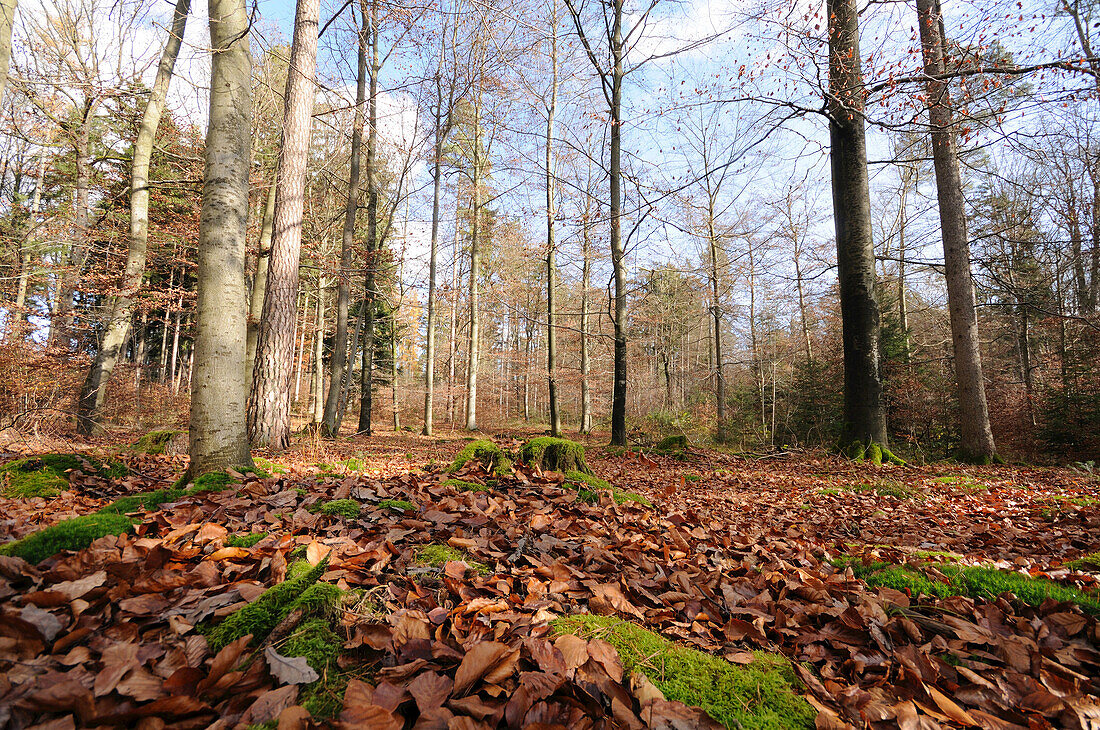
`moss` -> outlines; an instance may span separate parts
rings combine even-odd
[[[155,455],[164,454],[167,446],[172,437],[185,432],[174,430],[156,430],[146,433],[131,445],[131,451],[138,453],[150,454]]]
[[[491,491],[490,487],[486,485],[451,478],[442,482],[442,486],[450,486],[460,491],[473,491],[477,492],[484,491]]]
[[[379,502],[377,506],[384,509],[392,509],[403,512],[412,511],[417,510],[417,505],[409,501],[389,499],[386,499]]]
[[[842,492],[841,488],[835,487],[828,487],[817,490],[817,494],[825,496],[839,496]]]
[[[908,592],[915,596],[920,594],[942,598],[953,596],[966,596],[991,600],[1006,592],[1014,594],[1016,599],[1023,604],[1036,607],[1049,599],[1077,604],[1088,613],[1100,616],[1100,593],[1082,591],[1042,578],[1034,578],[1019,573],[981,566],[965,566],[940,562],[935,566],[947,581],[927,576],[919,568],[879,563],[864,564],[850,560],[841,560],[840,565],[850,565],[856,575],[872,587],[884,586]]]
[[[911,499],[919,495],[919,491],[911,486],[899,481],[887,479],[879,479],[872,483],[864,483],[851,487],[852,491],[859,492],[872,492],[879,496],[887,496],[899,499]]]
[[[702,477],[700,475],[692,474],[682,474],[684,479],[689,482],[695,482],[700,481]]]
[[[232,535],[228,536],[224,543],[226,547],[231,547],[252,548],[266,537],[269,534],[266,532],[255,532],[251,533]]]
[[[1080,571],[1095,571],[1100,570],[1100,550],[1093,553],[1068,562],[1064,565],[1070,569]]]
[[[36,564],[57,553],[66,550],[82,550],[101,537],[120,534],[130,531],[133,527],[132,521],[122,515],[110,514],[92,514],[69,519],[29,535],[19,540],[0,545],[0,554],[20,557],[32,564]]]
[[[256,467],[262,469],[271,474],[287,474],[288,470],[286,467],[262,457],[255,457],[253,460]]]
[[[361,510],[361,506],[357,501],[350,499],[340,499],[323,502],[318,502],[308,508],[308,511],[330,516],[338,516],[348,519],[353,519],[359,516]]]
[[[268,589],[250,604],[239,609],[214,626],[203,629],[211,648],[215,651],[244,636],[251,634],[256,645],[292,610],[297,606],[307,591],[325,571],[328,562],[327,557],[315,566],[291,566],[284,581]]]
[[[578,499],[591,504],[598,504],[599,500],[598,491],[611,491],[613,500],[619,504],[630,502],[649,507],[653,504],[646,498],[639,494],[618,489],[606,481],[593,475],[573,471],[566,474],[566,485],[578,487]]]
[[[348,471],[362,471],[365,465],[364,460],[358,457],[350,457],[338,463],[345,466]]]
[[[124,496],[114,501],[100,510],[99,514],[116,514],[123,515],[143,511],[155,511],[163,504],[177,501],[187,495],[187,491],[182,489],[164,489]]]
[[[511,473],[513,464],[511,458],[498,446],[490,440],[474,440],[467,444],[458,454],[447,471],[451,473],[459,470],[471,460],[475,460],[481,463],[485,470],[497,476],[506,476]]]
[[[468,567],[479,573],[485,574],[491,571],[487,565],[471,559],[466,553],[449,545],[437,544],[429,544],[419,548],[413,561],[418,565],[437,567],[443,567],[447,562],[454,561],[465,562]]]
[[[894,454],[885,446],[872,442],[865,444],[859,441],[854,441],[840,448],[842,454],[853,461],[860,462],[866,460],[878,465],[885,463],[897,465],[905,465],[905,462]]]
[[[729,728],[772,730],[813,727],[817,712],[797,693],[798,681],[790,664],[783,656],[754,651],[755,661],[739,667],[719,657],[677,645],[657,634],[634,624],[611,617],[578,614],[555,619],[551,625],[557,634],[575,634],[584,638],[600,638],[616,649],[627,672],[639,671],[649,677],[666,698],[701,708],[717,721]]]
[[[685,450],[690,446],[686,435],[680,434],[667,436],[663,438],[654,446],[654,450],[665,452],[679,452]]]
[[[294,602],[292,608],[303,608],[308,614],[324,614],[331,613],[339,604],[345,592],[336,585],[327,583],[314,583],[306,588]]]
[[[104,463],[92,457],[85,457],[72,454],[51,453],[17,460],[0,467],[0,482],[3,496],[13,498],[54,497],[69,487],[68,471],[80,471],[87,475],[110,479],[126,476],[129,470],[123,463],[115,459],[107,459]]]
[[[524,463],[530,465],[538,465],[545,471],[592,473],[585,461],[584,446],[570,440],[552,437],[537,437],[527,441],[520,449],[520,460]]]
[[[287,657],[305,657],[309,665],[322,676],[335,666],[335,661],[339,654],[342,642],[332,629],[328,620],[323,618],[311,618],[301,623],[294,632],[289,635],[285,641],[278,649],[279,653]]]

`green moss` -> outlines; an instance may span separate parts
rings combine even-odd
[[[506,476],[511,473],[513,464],[511,458],[498,446],[490,440],[476,440],[467,444],[458,454],[447,471],[451,473],[459,470],[471,460],[477,460],[489,472],[497,476]]]
[[[942,598],[953,596],[966,596],[991,600],[1006,592],[1013,593],[1018,601],[1028,606],[1038,606],[1047,600],[1075,603],[1088,613],[1100,616],[1100,593],[1082,591],[1042,578],[1035,578],[1019,573],[981,566],[965,566],[948,563],[936,563],[935,568],[946,577],[946,581],[929,577],[915,567],[874,563],[865,565],[853,560],[841,560],[840,565],[850,565],[856,575],[872,587],[883,586],[908,592],[915,596],[920,594]]]
[[[477,492],[484,491],[491,491],[491,488],[486,485],[451,478],[442,482],[442,486],[450,486],[460,491],[473,491]]]
[[[252,548],[266,537],[269,534],[266,532],[255,532],[228,536],[224,543],[226,547],[231,547]]]
[[[859,441],[854,441],[840,448],[841,453],[853,461],[860,462],[866,460],[878,465],[885,463],[897,465],[905,465],[904,461],[895,455],[886,447],[873,442],[866,444]]]
[[[305,657],[309,665],[322,676],[335,666],[335,661],[339,654],[342,643],[330,626],[330,622],[323,618],[311,618],[301,623],[277,650],[285,657]]]
[[[324,502],[318,502],[308,508],[308,511],[330,516],[340,516],[346,519],[354,519],[360,514],[361,506],[357,501],[350,499],[341,499]]]
[[[393,509],[402,512],[413,511],[417,509],[417,505],[409,501],[389,499],[386,499],[379,502],[377,506],[384,509]]]
[[[178,489],[164,489],[124,496],[116,500],[99,510],[99,514],[116,514],[123,515],[143,511],[154,511],[163,504],[176,501],[187,495],[186,490]]]
[[[342,464],[350,471],[361,471],[364,467],[364,460],[358,457],[350,457],[338,463],[338,464]]]
[[[1098,551],[1074,560],[1070,561],[1065,564],[1067,568],[1079,571],[1095,571],[1100,570],[1100,551]]]
[[[284,581],[268,589],[253,602],[237,610],[215,626],[203,628],[210,646],[215,651],[250,633],[257,645],[286,615],[298,605],[307,591],[325,571],[328,562],[327,557],[315,566],[291,566]]]
[[[128,473],[127,466],[115,459],[108,459],[104,463],[92,457],[84,457],[73,454],[62,454],[54,453],[19,459],[0,467],[0,492],[6,497],[12,498],[55,497],[69,487],[68,472],[78,470],[87,475],[105,478],[120,478]]]
[[[857,492],[872,492],[880,496],[886,496],[898,499],[912,499],[919,495],[919,491],[911,486],[899,481],[888,479],[879,479],[872,483],[865,483],[852,486],[851,490]]]
[[[739,667],[719,657],[677,645],[657,634],[634,624],[611,617],[578,614],[555,619],[551,625],[557,634],[575,634],[587,639],[596,638],[604,640],[616,649],[627,672],[641,671],[660,689],[666,698],[701,708],[717,721],[729,728],[784,730],[795,728],[812,728],[817,712],[796,692],[799,683],[790,664],[783,656],[754,651],[755,661]]]
[[[597,490],[608,490],[612,489],[611,484],[605,480],[589,473],[585,473],[578,471],[570,471],[565,473],[566,483],[573,484],[577,486],[587,486]]]
[[[256,467],[262,469],[271,474],[284,474],[288,473],[288,469],[282,465],[261,457],[255,457],[253,460]]]
[[[841,488],[835,487],[828,487],[817,490],[818,495],[831,496],[839,496],[842,492]]]
[[[646,498],[639,494],[618,489],[602,479],[593,475],[573,471],[566,474],[566,485],[578,487],[578,499],[591,504],[599,504],[599,491],[611,490],[613,500],[619,504],[630,502],[649,507],[653,504]]]
[[[167,446],[172,437],[183,432],[176,430],[157,430],[146,433],[131,445],[131,451],[147,454],[164,454]]]
[[[312,583],[294,602],[292,608],[302,608],[309,614],[327,614],[332,612],[339,604],[345,592],[336,585],[327,583]]]
[[[66,550],[82,550],[101,537],[120,534],[130,531],[134,524],[126,517],[114,514],[92,514],[69,519],[29,535],[19,540],[0,545],[0,554],[20,557],[32,564],[36,564],[57,553]]]
[[[663,438],[654,446],[654,450],[664,452],[681,452],[685,450],[690,446],[686,435],[679,434],[677,435],[671,435]]]
[[[585,462],[584,446],[570,440],[560,438],[543,436],[531,439],[522,446],[520,452],[520,461],[529,465],[538,465],[545,471],[592,473]]]
[[[694,474],[683,474],[684,479],[689,482],[693,482],[700,481],[702,477],[698,475]]]
[[[419,548],[413,561],[418,565],[437,567],[443,567],[447,562],[454,561],[465,562],[468,567],[482,574],[490,572],[489,568],[486,564],[473,560],[464,552],[449,545],[437,544],[429,544]]]

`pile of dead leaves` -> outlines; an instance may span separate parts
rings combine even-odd
[[[1095,618],[1066,603],[1030,608],[1008,600],[926,599],[868,586],[828,562],[846,547],[830,534],[817,536],[770,517],[765,502],[729,515],[679,492],[653,508],[615,503],[607,496],[589,506],[561,486],[561,476],[520,469],[487,492],[465,492],[441,484],[443,474],[323,477],[302,473],[247,481],[227,491],[192,495],[141,518],[135,534],[103,538],[79,553],[58,555],[35,567],[15,558],[0,558],[0,726],[246,727],[271,721],[289,729],[342,723],[347,727],[670,727],[702,727],[711,722],[700,710],[667,701],[640,675],[627,675],[613,650],[601,640],[552,635],[546,622],[555,616],[586,611],[636,621],[686,645],[734,659],[757,647],[781,652],[792,660],[818,713],[818,727],[1093,727],[1100,722],[1100,631]],[[270,637],[242,637],[214,653],[199,629],[217,623],[283,580],[298,555],[313,563],[328,558],[322,581],[362,592],[362,600],[342,602],[335,622],[343,645],[330,683],[337,695],[332,720],[311,716],[302,705],[310,668],[285,660]],[[432,569],[417,558],[423,545],[448,545],[470,556]],[[309,511],[320,500],[355,499],[362,510],[352,519]],[[262,531],[269,534],[251,548],[226,546],[229,536]],[[404,512],[382,506],[385,500],[408,500],[417,508]],[[165,487],[149,476],[141,488]]]

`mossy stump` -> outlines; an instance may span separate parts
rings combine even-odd
[[[576,472],[587,474],[592,473],[585,461],[584,447],[577,443],[566,439],[551,437],[536,437],[525,443],[520,449],[520,461],[530,466],[537,465],[545,471],[554,471],[563,473]]]
[[[855,462],[870,462],[876,465],[886,463],[903,466],[907,463],[894,454],[886,447],[874,442],[864,443],[858,440],[841,447],[840,451],[845,456]]]
[[[654,450],[662,452],[670,452],[675,453],[684,451],[688,448],[689,444],[687,437],[682,434],[677,435],[671,435],[661,439],[654,447]]]
[[[496,476],[503,477],[512,473],[513,461],[498,445],[488,440],[476,440],[467,444],[459,453],[446,471],[450,473],[457,472],[472,460],[479,462],[486,471]]]

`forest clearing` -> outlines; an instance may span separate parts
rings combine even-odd
[[[838,728],[843,727],[1096,727],[1100,670],[1100,479],[1088,470],[998,466],[874,466],[821,452],[752,457],[699,448],[617,450],[590,440],[581,462],[593,475],[555,472],[517,461],[528,432],[478,442],[453,431],[430,439],[403,433],[327,442],[305,439],[280,457],[185,488],[185,456],[156,454],[155,437],[130,448],[101,442],[44,497],[16,496],[10,459],[0,522],[17,541],[1,551],[0,716],[9,727],[378,727]],[[19,552],[30,536],[98,515],[122,518],[77,552]],[[120,463],[116,476],[104,477],[92,467]]]

